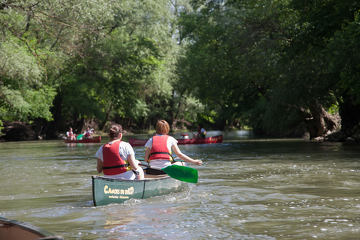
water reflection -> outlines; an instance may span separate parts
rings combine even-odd
[[[252,132],[253,131],[247,130],[235,130],[233,131],[227,131],[223,133],[226,140],[233,140],[246,139],[253,138],[254,136]],[[220,134],[221,134],[221,132],[217,133]]]

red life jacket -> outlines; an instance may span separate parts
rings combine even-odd
[[[120,157],[119,150],[119,146],[121,141],[116,141],[112,143],[113,144],[109,143],[103,145],[102,154],[103,152],[103,173],[106,175],[114,175],[123,173],[129,170],[129,164],[124,160]]]
[[[169,136],[167,135],[160,135],[158,136],[153,136],[152,139],[152,148],[151,148],[149,160],[159,159],[163,159],[167,160],[172,161],[172,157],[167,147],[167,141]]]

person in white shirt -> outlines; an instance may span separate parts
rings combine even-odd
[[[76,140],[76,136],[73,132],[73,130],[70,126],[69,131],[66,132],[67,139],[72,140]]]
[[[131,180],[141,180],[144,178],[144,174],[143,170],[139,165],[139,161],[135,159],[135,154],[133,149],[131,145],[127,142],[121,141],[122,137],[122,125],[115,124],[111,126],[109,134],[111,141],[101,146],[96,153],[97,161],[97,170],[99,173],[103,172],[104,176],[113,178]]]
[[[175,164],[182,165],[182,162],[174,162],[171,153],[173,152],[182,160],[186,162],[198,165],[202,165],[202,160],[194,159],[188,156],[181,152],[177,144],[177,140],[168,134],[170,130],[169,124],[164,120],[158,120],[156,126],[156,135],[152,137],[146,142],[145,147],[146,148],[145,153],[145,159],[149,164],[151,168],[160,169],[170,165]]]

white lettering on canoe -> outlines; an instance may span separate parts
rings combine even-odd
[[[108,194],[123,195],[133,195],[134,193],[134,187],[130,187],[127,189],[119,189],[115,188],[113,189],[111,188],[107,185],[105,185],[104,188],[104,194]]]

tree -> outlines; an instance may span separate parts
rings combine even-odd
[[[130,1],[122,1],[112,6],[112,21],[99,23],[98,27],[99,31],[94,37],[92,31],[86,34],[88,40],[87,47],[83,52],[75,57],[68,66],[67,74],[63,75],[64,82],[61,93],[63,101],[63,115],[66,116],[66,112],[73,112],[76,116],[68,116],[68,121],[81,122],[85,119],[95,118],[99,120],[102,129],[107,121],[117,119],[130,126],[134,124],[144,126],[159,113],[161,116],[167,115],[168,107],[167,103],[171,96],[172,67],[174,63],[171,59],[171,55],[177,52],[169,27],[172,21],[172,16],[170,11],[169,2],[165,1],[148,1],[144,2]]]
[[[315,1],[311,2],[258,0],[260,1],[206,1],[196,12],[182,16],[182,23],[185,34],[190,44],[180,66],[184,69],[183,74],[196,95],[209,107],[217,111],[218,119],[223,125],[241,120],[260,132],[273,135],[287,135],[298,128],[303,128],[310,133],[311,138],[325,135],[338,128],[338,119],[326,111],[340,102],[340,113],[342,104],[348,101],[348,97],[338,94],[342,92],[350,92],[338,87],[339,79],[343,79],[344,71],[334,72],[352,65],[338,65],[329,72],[329,68],[336,64],[331,54],[336,43],[332,40],[335,33],[354,20],[354,15],[359,8],[358,4],[353,1],[340,2],[332,1]],[[339,34],[335,41],[342,41]],[[358,48],[355,44],[349,42],[351,46]],[[329,49],[329,43],[332,43],[333,49]],[[353,85],[355,81],[345,81]],[[354,104],[354,96],[349,100]],[[353,88],[346,84],[348,90]],[[352,39],[357,37],[346,35]]]
[[[253,8],[252,1],[239,3],[230,1],[225,3],[221,1],[210,1],[198,11],[183,16],[182,23],[185,35],[188,39],[189,43],[187,54],[180,66],[183,71],[184,79],[188,79],[186,83],[208,108],[217,112],[217,120],[221,129],[226,125],[231,125],[241,120],[244,125],[249,118],[249,114],[253,115],[256,108],[263,99],[269,100],[269,89],[277,75],[275,67],[278,60],[282,37],[277,29],[279,14],[271,12],[266,14],[263,9]],[[271,5],[265,1],[257,1],[261,2]]]
[[[356,16],[360,8],[360,4],[356,1],[347,1],[341,2],[329,0],[327,1],[301,2],[293,1],[292,5],[299,15],[299,29],[296,33],[296,37],[293,39],[289,55],[294,59],[300,59],[301,62],[295,65],[299,66],[301,63],[307,67],[302,69],[302,71],[294,71],[296,75],[305,79],[305,84],[307,91],[313,97],[307,99],[314,99],[315,105],[322,104],[325,108],[335,104],[339,104],[343,130],[347,131],[359,122],[359,117],[354,117],[353,111],[349,112],[348,110],[354,110],[359,108],[354,96],[359,92],[354,81],[352,79],[356,78],[356,65],[357,57],[353,58],[353,54],[347,55],[359,46],[355,45],[357,35],[352,33],[356,28]],[[352,69],[350,74],[344,74],[348,69]],[[347,53],[346,56],[342,54],[338,55],[339,52],[343,53]],[[347,90],[354,89],[352,93]],[[321,134],[327,131],[324,129]],[[339,60],[344,62],[339,64]],[[301,93],[306,93],[306,91],[301,91]],[[349,123],[348,119],[352,119]]]
[[[52,104],[52,100],[55,95],[55,90],[51,84],[47,81],[47,69],[44,63],[47,53],[46,49],[37,46],[39,39],[37,35],[32,33],[31,29],[36,27],[32,25],[33,14],[31,10],[35,7],[36,3],[32,1],[26,2],[21,2],[5,1],[0,8],[0,22],[2,34],[0,38],[0,126],[3,121],[13,121],[17,120],[24,121],[30,121],[39,118],[43,118],[47,120],[51,120],[52,116],[49,110]]]

